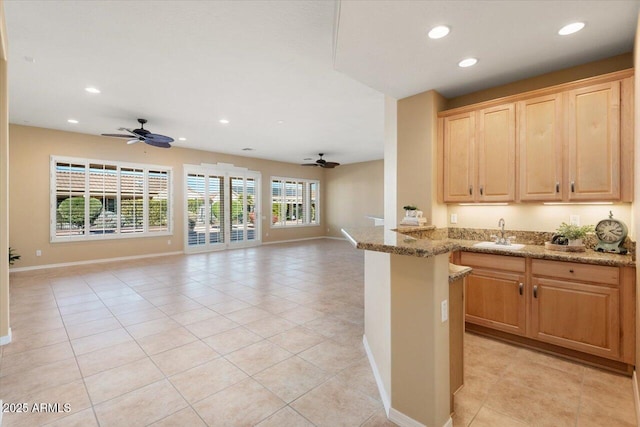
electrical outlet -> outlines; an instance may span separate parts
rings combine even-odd
[[[580,216],[578,215],[570,215],[570,225],[574,225],[579,226],[580,224]]]
[[[443,300],[441,303],[441,322],[443,323],[447,321],[448,319],[448,300]]]
[[[168,239],[167,244],[170,245],[171,245],[171,239]]]
[[[39,257],[42,255],[42,251],[38,249],[37,251],[36,249],[36,256]]]
[[[454,213],[450,215],[450,223],[452,224],[456,224],[457,222],[457,214]]]

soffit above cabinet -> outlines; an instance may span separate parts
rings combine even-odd
[[[335,48],[335,68],[369,86],[397,99],[434,89],[448,98],[632,51],[640,1],[564,1],[560,2],[538,1],[394,1],[340,2],[337,18]],[[575,20],[585,22],[586,26],[581,32],[567,36],[558,36],[558,29]],[[438,40],[429,39],[427,32],[436,25],[448,25],[451,29],[450,35]],[[476,57],[479,61],[474,67],[458,68],[458,62],[465,57]]]

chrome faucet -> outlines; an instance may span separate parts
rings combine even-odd
[[[490,235],[492,236],[490,237],[495,239],[495,243],[499,245],[511,245],[512,241],[516,238],[513,236],[505,237],[505,222],[504,218],[500,218],[498,222],[498,226],[501,228],[500,231],[500,236],[494,235]]]

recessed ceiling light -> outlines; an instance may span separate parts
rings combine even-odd
[[[433,28],[429,31],[428,36],[432,39],[439,39],[444,37],[448,35],[450,31],[450,28],[446,26],[442,25],[441,26],[437,26]]]
[[[458,66],[463,68],[470,67],[476,64],[479,61],[475,58],[468,58],[461,60],[458,64]]]
[[[30,56],[25,56],[24,59],[25,61],[30,63],[34,63],[36,62],[35,58],[34,58]]]
[[[278,119],[277,124],[282,124],[285,122],[283,120],[279,120]]]
[[[98,94],[102,92],[98,89],[94,87],[86,87],[85,90],[86,91],[93,94]]]
[[[67,119],[68,123],[74,124],[78,124],[79,123],[78,120],[74,119],[68,119],[68,121]]]
[[[573,22],[575,23],[568,24],[561,28],[558,32],[559,35],[569,35],[577,32],[581,30],[585,27],[585,23],[581,22]]]
[[[230,123],[228,119],[221,119],[220,118],[219,123],[224,124],[228,124]]]
[[[184,137],[179,137],[178,140],[181,141],[185,141],[188,140]]]

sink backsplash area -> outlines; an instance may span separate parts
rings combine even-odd
[[[400,229],[398,231],[412,236],[416,238],[440,239],[447,238],[464,240],[485,241],[492,241],[491,235],[495,235],[498,230],[496,228],[488,229],[462,228],[436,228],[432,230],[407,231]],[[506,231],[509,236],[516,236],[515,243],[534,245],[544,245],[545,242],[550,241],[555,233],[551,232],[524,231],[507,229]],[[590,233],[583,241],[585,245],[588,249],[592,249],[596,246],[597,242],[596,236]],[[624,246],[630,254],[635,255],[635,250],[636,242],[627,237]]]

